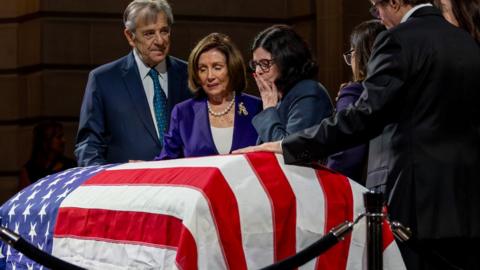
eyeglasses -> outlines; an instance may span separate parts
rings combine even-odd
[[[250,69],[253,71],[255,71],[257,66],[260,66],[261,71],[264,72],[268,72],[273,64],[274,64],[274,59],[261,59],[257,61],[253,60],[250,60],[248,64]]]
[[[343,56],[345,63],[349,66],[351,66],[352,62],[352,54],[354,51],[354,49],[350,49],[350,50],[344,53],[343,52]]]
[[[376,18],[377,18],[381,17],[379,16],[379,12],[377,6],[379,4],[382,2],[383,2],[383,0],[379,0],[379,1],[374,2],[370,8],[369,11],[372,16]]]

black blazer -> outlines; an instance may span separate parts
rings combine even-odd
[[[432,7],[424,7],[419,9],[405,22],[379,35],[376,41],[368,68],[368,77],[364,83],[365,89],[356,105],[337,113],[334,117],[327,119],[317,126],[287,138],[282,143],[286,163],[298,163],[328,155],[375,138],[370,144],[370,155],[367,186],[385,191],[391,217],[411,227],[419,238],[466,237],[480,237],[480,109],[480,92],[478,80],[480,73],[480,49],[467,32],[448,23],[437,9]]]
[[[79,127],[75,152],[79,166],[87,166],[95,164],[126,162],[131,159],[136,160],[151,160],[160,153],[162,145],[158,138],[133,53],[132,52],[126,56],[115,61],[99,67],[90,73],[83,100],[80,116]],[[169,115],[174,105],[191,97],[187,82],[187,66],[186,62],[168,55],[167,60],[168,84],[168,97],[167,104]]]

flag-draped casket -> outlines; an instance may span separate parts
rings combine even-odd
[[[1,207],[2,226],[10,228],[41,249],[67,261],[89,269],[258,269],[290,256],[319,239],[333,227],[346,220],[351,220],[364,211],[362,196],[364,188],[343,176],[323,168],[316,169],[285,165],[282,156],[265,153],[254,153],[243,155],[232,155],[76,168],[43,178],[16,195]],[[366,221],[361,221],[347,237],[323,255],[305,265],[300,269],[366,269]],[[8,246],[3,244],[0,261],[6,269],[42,269],[40,266]],[[384,269],[405,269],[388,227],[384,225]]]

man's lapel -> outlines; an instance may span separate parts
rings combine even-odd
[[[136,65],[133,53],[130,53],[123,67],[122,76],[135,108],[136,112],[139,116],[148,132],[153,138],[157,144],[162,145],[157,135],[146,96],[137,66]]]

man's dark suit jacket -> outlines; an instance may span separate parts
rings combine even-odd
[[[81,109],[79,127],[75,152],[79,166],[86,166],[96,164],[126,162],[130,160],[152,160],[162,149],[161,143],[157,135],[146,96],[136,63],[132,52],[125,57],[99,67],[90,73]],[[168,113],[170,113],[174,105],[191,97],[187,84],[187,64],[181,60],[168,55],[167,60],[168,84]]]
[[[327,119],[317,126],[285,139],[282,145],[286,162],[297,163],[327,155],[380,136],[371,143],[371,148],[367,181],[367,187],[385,190],[390,217],[410,226],[419,239],[433,239],[453,237],[480,237],[480,104],[479,78],[480,74],[480,48],[467,32],[449,24],[437,9],[425,6],[415,11],[407,21],[379,35],[376,41],[368,67],[368,77],[364,83],[365,89],[355,106],[339,112],[334,117]]]

